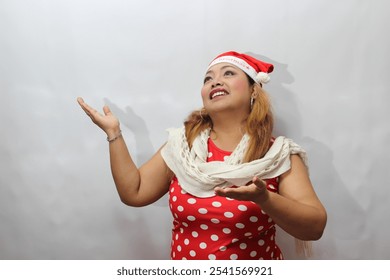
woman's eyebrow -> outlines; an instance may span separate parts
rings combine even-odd
[[[225,68],[229,68],[230,67],[235,69],[238,68],[232,65],[226,65],[222,67],[221,66],[220,70],[224,70]],[[214,71],[212,70],[208,70],[205,75],[209,74],[210,73],[214,73]]]
[[[222,67],[221,66],[221,70],[225,69],[226,68],[230,68],[228,67],[236,69],[238,68],[232,65],[226,65]]]

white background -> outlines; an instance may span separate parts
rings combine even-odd
[[[389,60],[390,40],[388,34],[390,5],[387,0],[296,1],[226,0],[152,0],[136,1],[114,0],[0,0],[0,132],[0,259],[169,259],[171,218],[165,197],[150,207],[131,208],[121,204],[111,177],[108,158],[108,147],[104,133],[92,124],[75,102],[78,95],[97,109],[108,103],[120,119],[125,139],[136,163],[141,164],[163,144],[167,136],[165,128],[180,125],[188,114],[201,106],[200,89],[206,65],[218,54],[230,50],[249,53],[274,64],[275,68],[271,82],[264,87],[271,96],[276,116],[275,135],[287,135],[305,148],[309,156],[311,177],[318,194],[328,211],[328,223],[322,239],[313,243],[314,251],[312,259],[390,259],[389,176],[390,113],[388,109],[390,97]],[[280,232],[279,239],[287,259],[302,259],[295,251],[293,239]]]

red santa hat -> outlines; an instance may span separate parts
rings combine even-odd
[[[255,58],[248,55],[232,51],[228,51],[219,55],[209,64],[208,69],[209,69],[214,65],[220,63],[229,63],[239,68],[247,74],[256,82],[260,84],[269,82],[270,78],[269,74],[273,71],[274,65],[259,60]]]

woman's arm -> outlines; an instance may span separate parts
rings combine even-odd
[[[159,151],[147,162],[138,169],[131,157],[125,142],[121,135],[119,122],[106,105],[103,109],[104,115],[101,114],[87,104],[80,98],[77,99],[81,107],[96,125],[106,132],[108,139],[116,139],[109,142],[110,165],[114,181],[119,195],[122,202],[130,206],[134,206],[138,207],[150,204],[162,197],[168,190],[173,174],[166,165]]]
[[[234,189],[235,188],[223,189],[216,189],[217,195],[225,196],[241,200],[251,200],[258,204],[274,221],[277,225],[296,238],[303,240],[318,240],[322,235],[326,224],[327,216],[326,211],[317,196],[310,181],[307,170],[300,157],[296,155],[291,155],[291,169],[280,177],[279,188],[279,194],[271,192],[267,190],[264,182],[258,178],[254,178],[252,184]]]
[[[316,240],[321,237],[326,224],[327,216],[325,209],[319,200],[314,190],[308,175],[307,169],[300,157],[294,154],[291,158],[291,169],[280,177],[279,188],[279,194],[268,192],[263,196],[259,197],[258,203],[265,212],[272,217],[276,224],[295,237],[304,240]]]
[[[131,157],[126,146],[126,144],[122,137],[109,144],[111,170],[116,187],[121,200],[124,204],[131,206],[139,207],[151,204],[163,196],[168,190],[173,174],[167,166],[160,153],[160,150],[155,153],[153,157],[138,169]]]

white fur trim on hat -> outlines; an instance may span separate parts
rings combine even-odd
[[[264,72],[260,72],[258,73],[257,74],[255,80],[260,83],[268,83],[270,80],[271,79],[269,74]]]

